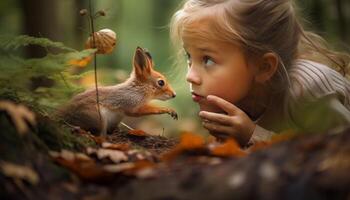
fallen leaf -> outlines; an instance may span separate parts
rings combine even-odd
[[[54,158],[58,158],[59,157],[64,159],[68,161],[76,161],[74,160],[81,161],[92,161],[92,159],[86,155],[82,153],[76,153],[66,150],[61,150],[61,152],[51,151],[49,151],[49,155]]]
[[[103,136],[96,136],[92,135],[92,139],[98,144],[101,144],[107,141],[107,138]]]
[[[248,148],[249,152],[253,152],[268,148],[269,147],[273,144],[272,143],[271,141],[259,141],[261,142],[256,142],[251,146]]]
[[[167,152],[161,156],[161,159],[165,161],[169,161],[173,160],[178,156],[185,151],[190,150],[194,150],[205,149],[206,151],[205,142],[205,141],[203,137],[199,135],[194,134],[190,132],[183,132],[180,138],[180,143],[173,148],[173,149],[168,152]]]
[[[184,149],[191,149],[200,148],[204,147],[205,143],[205,141],[203,137],[199,135],[194,134],[189,132],[183,132],[181,136],[179,146]]]
[[[128,159],[128,158],[124,152],[117,150],[105,149],[101,148],[96,151],[96,156],[97,154],[98,159],[108,158],[115,163],[120,163],[122,161],[127,161]]]
[[[50,154],[54,159],[57,163],[65,167],[74,173],[79,177],[85,180],[90,181],[98,181],[102,180],[107,179],[112,176],[112,174],[104,170],[103,169],[101,165],[96,164],[96,162],[92,159],[84,154],[80,153],[74,153],[67,150],[63,150],[60,152],[49,151]]]
[[[29,125],[35,126],[36,124],[35,116],[33,112],[32,112],[26,107],[22,105],[17,105],[12,102],[8,101],[0,101],[0,110],[4,110],[7,112],[11,119],[14,124],[17,131],[20,135],[23,135],[28,132],[29,128],[28,124]]]
[[[111,165],[107,165],[103,166],[103,169],[109,172],[114,173],[118,173],[124,171],[128,169],[131,169],[136,166],[134,165],[136,164],[129,162],[125,163]]]
[[[236,141],[232,139],[229,139],[224,142],[224,143],[214,147],[211,150],[211,154],[215,156],[226,157],[238,157],[245,156],[247,153],[242,150],[239,145]]]
[[[1,161],[0,163],[0,167],[3,174],[8,177],[16,179],[19,179],[27,181],[33,185],[34,185],[38,184],[39,180],[39,176],[38,175],[34,170],[27,166],[23,166],[15,164],[9,162]]]
[[[142,137],[145,137],[147,135],[146,132],[142,131],[144,130],[140,130],[134,129],[136,130],[129,130],[128,133],[130,135]]]
[[[130,149],[130,145],[126,143],[121,143],[115,144],[107,142],[103,142],[101,146],[106,149],[112,149],[117,150],[126,151]]]
[[[93,160],[92,160],[88,162],[82,162],[78,160],[72,160],[74,161],[66,160],[61,157],[59,157],[55,159],[56,162],[63,166],[67,168],[81,178],[88,181],[104,181],[112,177],[113,174],[110,173],[104,170],[101,165],[96,164]]]

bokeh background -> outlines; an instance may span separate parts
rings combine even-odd
[[[98,18],[95,23],[96,30],[107,28],[114,30],[117,35],[118,44],[114,52],[108,55],[102,55],[98,57],[99,79],[100,84],[107,85],[119,83],[127,78],[131,70],[132,56],[136,46],[145,47],[150,51],[156,64],[156,68],[167,76],[177,93],[177,97],[171,101],[155,103],[175,108],[179,115],[179,121],[173,121],[170,116],[161,115],[138,118],[126,118],[125,122],[135,128],[143,129],[147,132],[159,135],[175,135],[182,131],[189,131],[206,134],[206,131],[201,128],[197,117],[198,107],[193,103],[185,80],[186,66],[184,61],[177,62],[176,51],[169,40],[169,22],[172,15],[181,4],[182,0],[91,0],[93,7],[95,11],[102,10],[106,11],[106,16]],[[70,47],[80,50],[84,48],[85,41],[89,35],[89,29],[87,17],[80,16],[79,11],[84,8],[88,8],[88,0],[0,0],[0,35],[19,35],[24,34],[39,37],[44,37],[61,42]],[[349,52],[350,38],[350,0],[298,0],[300,11],[307,22],[308,28],[325,37],[333,47],[339,50]],[[27,57],[40,57],[46,54],[45,49],[32,47],[28,49],[23,49],[21,53]],[[93,83],[93,74],[89,73],[79,83],[90,88]],[[73,69],[74,73],[80,73],[93,70],[91,64],[81,69]]]

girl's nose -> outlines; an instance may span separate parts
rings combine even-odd
[[[194,67],[189,67],[187,73],[186,78],[187,82],[194,84],[199,85],[201,84],[201,80],[199,74],[195,69]]]

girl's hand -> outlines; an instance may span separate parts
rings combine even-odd
[[[221,114],[212,112],[202,111],[199,114],[203,121],[204,128],[208,129],[211,134],[220,139],[226,139],[232,137],[235,139],[243,146],[247,144],[252,135],[256,125],[249,117],[247,114],[237,107],[229,102],[219,97],[212,95],[207,96],[207,101],[217,106],[228,114]]]

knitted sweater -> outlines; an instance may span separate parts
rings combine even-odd
[[[290,86],[284,94],[274,99],[272,104],[267,108],[265,112],[256,122],[256,127],[249,143],[261,141],[269,140],[273,134],[282,132],[287,130],[291,130],[314,133],[328,131],[340,131],[350,126],[350,81],[334,70],[322,64],[307,60],[301,59],[296,61],[288,71],[290,82]]]

